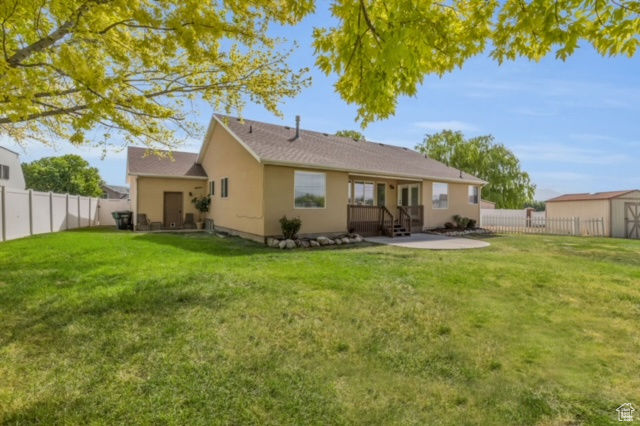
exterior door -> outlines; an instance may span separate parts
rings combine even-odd
[[[418,206],[420,203],[419,197],[420,185],[418,184],[404,184],[398,186],[398,206]]]
[[[626,237],[629,238],[640,239],[640,203],[625,203],[625,221]]]
[[[182,224],[183,193],[179,192],[164,192],[164,227],[169,228],[180,228]]]

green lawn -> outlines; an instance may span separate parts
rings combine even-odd
[[[467,251],[436,252],[373,245],[310,250],[279,251],[235,238],[218,238],[203,234],[148,235],[85,229],[0,243],[0,423],[193,424],[519,424],[565,425],[582,424],[618,424],[615,409],[628,401],[640,409],[640,241],[542,236],[506,236],[490,238],[491,248]]]

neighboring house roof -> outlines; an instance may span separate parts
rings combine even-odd
[[[194,178],[206,178],[207,174],[200,164],[195,164],[199,154],[185,152],[173,151],[173,152],[158,150],[163,156],[155,155],[150,151],[145,148],[129,147],[127,159],[127,175],[146,176],[171,177]]]
[[[350,138],[331,135],[324,133],[300,129],[300,138],[295,140],[296,128],[292,127],[240,119],[214,114],[208,133],[212,131],[213,127],[219,123],[232,132],[240,143],[259,161],[266,164],[274,164],[337,170],[367,174],[392,176],[422,179],[426,178],[482,184],[486,182],[474,176],[429,158],[413,150],[397,146],[367,141],[357,141]],[[202,161],[210,138],[208,134],[198,157],[198,162]]]
[[[123,194],[128,194],[129,192],[129,188],[130,187],[105,184],[101,186],[110,190],[112,190],[111,191]]]
[[[614,198],[636,191],[637,190],[626,190],[622,191],[614,191],[593,193],[593,194],[587,193],[569,194],[565,194],[548,200],[545,202],[568,201],[579,201],[602,200],[608,200]]]

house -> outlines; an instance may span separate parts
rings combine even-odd
[[[609,237],[626,238],[640,238],[640,190],[625,190],[594,193],[565,194],[546,201],[546,214],[548,218],[573,217],[583,219],[604,218],[604,235]]]
[[[496,208],[496,203],[488,200],[482,199],[481,200],[481,209],[491,209],[495,210]]]
[[[125,186],[110,185],[106,184],[102,184],[101,187],[103,191],[102,199],[129,199],[129,188]]]
[[[4,147],[0,147],[0,186],[4,186],[15,189],[24,190],[26,186],[24,177],[20,161],[19,154]]]
[[[165,228],[180,227],[186,213],[196,213],[190,197],[209,194],[213,200],[207,216],[216,229],[260,241],[266,237],[281,235],[279,220],[283,216],[300,218],[302,222],[301,234],[309,236],[325,235],[330,236],[352,231],[367,235],[392,235],[401,231],[408,233],[442,226],[456,214],[479,221],[481,188],[487,182],[429,158],[408,148],[342,137],[300,129],[298,116],[296,126],[292,127],[214,115],[199,153],[174,152],[172,158],[147,155],[144,148],[129,147],[127,173],[131,194],[132,209],[137,213],[145,213],[150,221],[162,222]]]

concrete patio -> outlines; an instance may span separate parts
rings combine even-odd
[[[406,237],[398,237],[394,238],[384,237],[374,237],[366,238],[365,241],[381,244],[418,249],[439,250],[453,250],[470,249],[486,247],[490,245],[490,243],[483,241],[468,238],[452,237],[430,234],[417,233]]]

